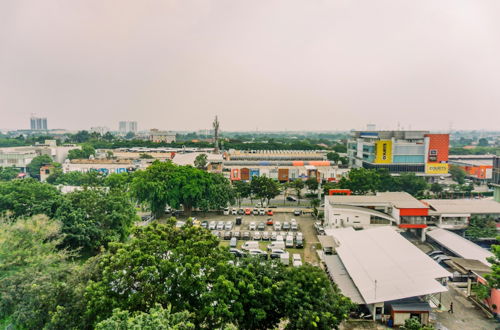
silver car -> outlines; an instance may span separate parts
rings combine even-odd
[[[256,230],[257,226],[255,222],[251,222],[249,225],[249,230]]]
[[[253,234],[253,240],[260,240],[261,238],[261,233],[259,231],[255,231]]]
[[[233,225],[232,221],[226,221],[225,226],[225,230],[229,230],[228,231],[232,230]]]
[[[223,221],[219,221],[217,224],[217,228],[215,229],[220,230],[224,230],[224,223]]]
[[[277,220],[274,224],[274,230],[276,231],[280,231],[281,229],[281,223],[278,221]]]
[[[217,221],[210,221],[208,229],[211,230],[215,230],[217,225],[216,222]]]

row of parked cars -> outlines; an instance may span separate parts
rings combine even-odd
[[[268,241],[278,241],[285,242],[286,247],[304,248],[304,240],[302,232],[291,233],[293,232],[261,232],[257,231],[253,232],[244,231],[246,232],[232,231],[211,231],[214,235],[221,239],[230,240],[230,246],[236,246],[238,239],[246,240],[261,241],[259,240]]]
[[[273,210],[269,209],[267,211],[263,208],[255,208],[252,210],[251,208],[247,208],[243,209],[243,208],[238,209],[234,208],[230,209],[231,208],[224,208],[223,213],[225,215],[256,215],[254,216],[261,215],[268,215],[272,216],[273,214]]]
[[[275,221],[271,218],[269,218],[265,223],[263,222],[258,223],[254,222],[250,222],[248,226],[249,230],[258,230],[262,231],[266,230],[266,225],[269,226],[273,226],[273,227],[275,231],[279,231],[283,230],[287,231],[289,230],[296,231],[298,230],[298,226],[297,222],[294,218],[289,222],[286,221],[282,223],[279,221]]]
[[[438,250],[434,250],[426,254],[438,263],[441,263],[447,260],[450,260],[450,257],[446,255],[443,251]]]
[[[271,249],[266,252],[259,249],[257,244],[257,248],[242,249],[230,248],[229,252],[239,258],[244,257],[252,256],[259,257],[263,259],[279,259],[284,265],[289,265],[290,261],[290,257],[289,252],[287,252],[283,249]],[[292,262],[293,266],[297,267],[302,266],[302,259],[300,254],[292,254]]]

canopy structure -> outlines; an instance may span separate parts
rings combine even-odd
[[[450,231],[443,229],[435,229],[428,232],[427,236],[433,239],[437,243],[453,253],[458,256],[467,259],[472,259],[480,261],[486,265],[491,267],[491,264],[486,259],[493,256],[491,252],[468,240]]]
[[[447,291],[447,288],[440,284],[437,279],[448,277],[452,275],[397,232],[391,227],[380,227],[376,228],[357,231],[351,228],[328,231],[339,242],[336,251],[343,265],[366,304],[370,304],[432,294]]]

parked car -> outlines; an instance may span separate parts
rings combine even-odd
[[[258,230],[263,231],[265,230],[265,226],[264,222],[260,222],[258,225]]]
[[[245,255],[243,251],[235,248],[230,248],[229,251],[231,253],[237,257],[243,257]]]
[[[296,216],[300,216],[302,213],[302,211],[300,210],[294,210],[294,215]]]
[[[237,245],[237,239],[236,237],[232,237],[230,240],[229,246],[232,248],[235,248]]]
[[[285,248],[285,243],[282,241],[276,241],[267,245],[267,250],[270,251],[274,249],[280,249],[284,250]]]
[[[431,257],[435,256],[436,255],[444,254],[444,252],[439,250],[434,250],[432,251],[427,253],[428,256]]]
[[[218,238],[220,239],[221,235],[221,232],[216,230],[211,232],[213,233],[212,234]]]
[[[256,222],[250,222],[249,226],[249,230],[256,230],[257,226],[256,227]]]
[[[256,240],[261,240],[261,232],[257,231],[256,230],[253,234],[253,239]]]
[[[244,215],[245,213],[244,209],[240,208],[238,211],[239,216],[240,215]]]
[[[268,209],[266,213],[268,216],[273,216],[273,210],[269,209]]]
[[[175,227],[180,228],[184,226],[185,225],[185,221],[177,221]]]
[[[231,211],[232,216],[233,215],[237,215],[238,211],[237,213],[237,209],[233,208]]]
[[[277,220],[274,224],[274,230],[279,231],[281,230],[281,223],[278,221]]]
[[[281,233],[277,233],[276,240],[278,242],[283,242],[284,240],[282,235],[279,234]]]
[[[216,222],[217,221],[210,221],[208,229],[211,230],[215,230],[217,225]]]
[[[281,233],[280,231],[280,236],[284,237],[283,238],[284,241],[288,235],[287,232],[283,231]]]
[[[262,233],[262,240],[269,240],[270,238],[269,232],[265,231]]]
[[[259,247],[259,243],[256,241],[248,241],[242,244],[241,248],[243,250],[258,249]]]
[[[225,226],[225,230],[232,230],[233,225],[232,221],[226,221]]]
[[[224,234],[224,240],[230,240],[232,235],[231,231],[226,231]]]
[[[272,241],[276,241],[277,237],[277,233],[273,231],[272,233],[271,231],[271,235],[270,238]]]
[[[207,229],[208,227],[208,222],[207,220],[203,220],[201,223],[201,227]]]
[[[268,218],[266,222],[267,225],[273,225],[273,219],[272,218]]]
[[[286,198],[288,201],[297,202],[297,199],[295,197],[291,196],[287,196]]]
[[[238,226],[242,224],[242,217],[237,217],[235,220],[235,224]]]
[[[242,237],[240,237],[244,240],[246,240],[250,239],[250,232],[246,231],[242,233]]]
[[[440,263],[447,260],[450,260],[451,258],[445,255],[441,255],[435,259],[434,260],[438,263]]]
[[[256,216],[259,215],[259,210],[256,208],[254,208],[252,212],[252,214]]]
[[[292,262],[294,267],[298,267],[302,266],[302,259],[300,255],[301,254],[292,254]]]
[[[288,255],[288,252],[287,252],[282,249],[272,249],[270,254],[270,258],[272,259],[281,258],[282,255]]]
[[[251,209],[250,208],[246,208],[244,212],[245,215],[251,215]]]
[[[167,206],[165,208],[165,213],[168,214],[172,212],[172,211],[171,207]]]
[[[259,249],[251,249],[247,251],[250,256],[255,256],[260,257],[266,259],[267,259],[267,253]]]
[[[223,214],[225,215],[229,215],[229,207],[228,209],[227,207],[223,209]]]
[[[302,237],[297,237],[295,240],[295,247],[298,248],[303,248],[304,246],[304,242]]]
[[[325,233],[323,226],[322,227],[321,222],[315,222],[314,224],[314,228],[315,228],[318,235],[324,235]]]
[[[259,208],[259,215],[265,215],[265,209],[261,208],[260,210]]]
[[[288,248],[293,248],[294,244],[294,241],[293,236],[289,235],[288,237],[287,235],[285,242],[285,246]]]
[[[294,220],[296,219],[292,219],[292,221],[290,223],[290,229],[293,231],[297,231],[298,229],[298,225],[296,221]]]
[[[283,222],[283,224],[282,229],[285,230],[290,230],[290,223],[288,222]]]

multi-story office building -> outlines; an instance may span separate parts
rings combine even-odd
[[[119,132],[125,134],[130,132],[135,133],[137,132],[137,122],[135,121],[120,121],[119,124]]]
[[[30,129],[33,130],[47,130],[47,118],[46,118],[31,116],[30,119]]]
[[[449,134],[432,134],[428,131],[353,131],[348,142],[348,154],[349,162],[352,167],[377,168],[387,168],[389,172],[394,174],[406,172],[413,172],[419,175],[443,175],[448,173]]]

